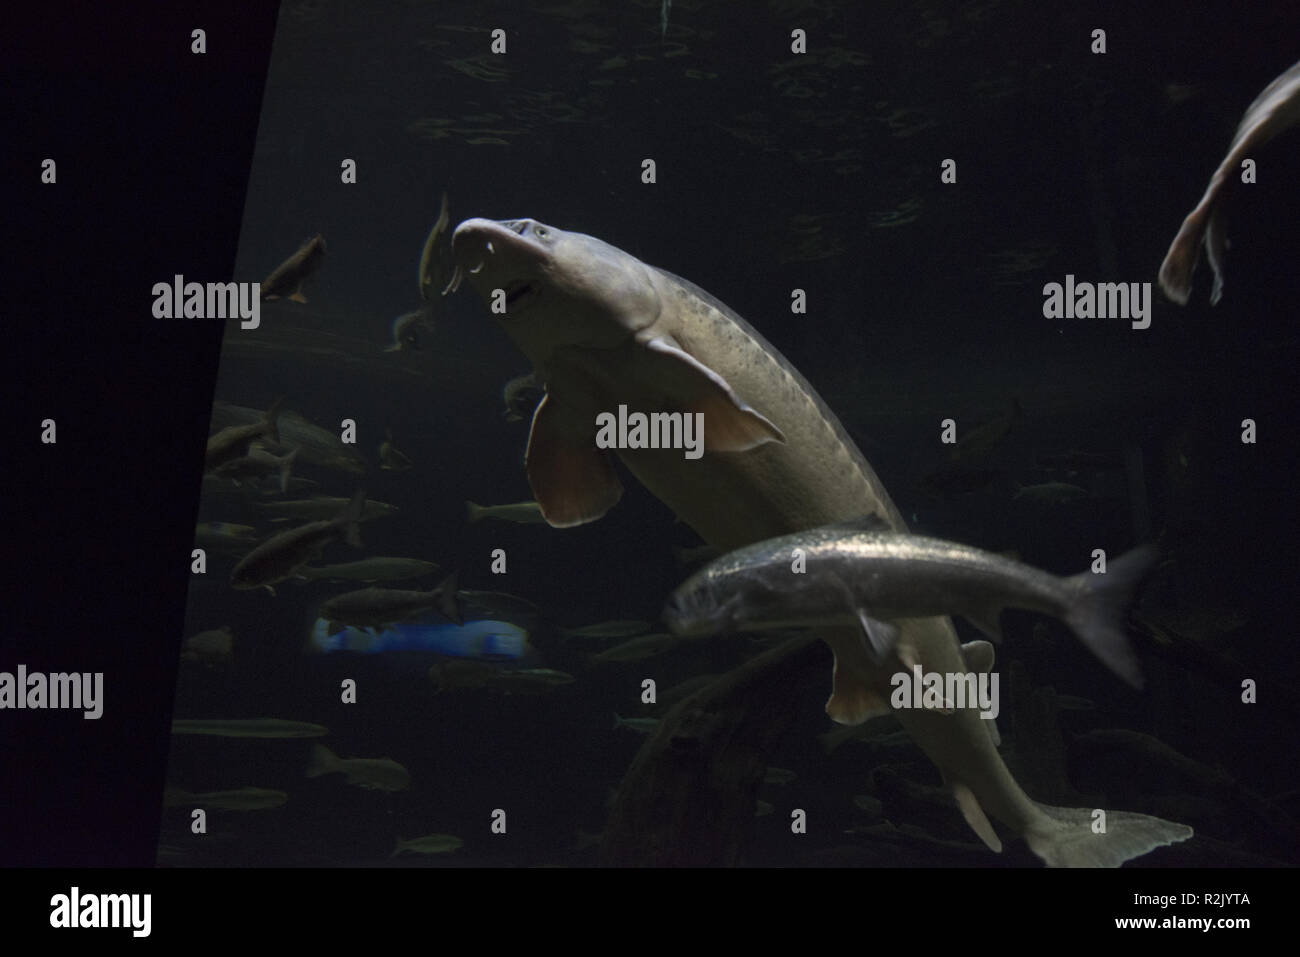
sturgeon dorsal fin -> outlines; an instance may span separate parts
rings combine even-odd
[[[785,436],[777,426],[742,400],[722,376],[693,357],[670,337],[658,336],[642,342],[646,352],[654,366],[652,379],[674,405],[680,405],[687,413],[703,413],[705,426],[703,433],[705,450],[713,452],[734,452],[745,451],[772,441],[785,443]]]
[[[564,412],[548,392],[535,411],[525,458],[526,469],[531,489],[546,521],[553,527],[571,527],[600,519],[621,498],[623,487],[607,453],[575,437],[582,432],[564,421]]]

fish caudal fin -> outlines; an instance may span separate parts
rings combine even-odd
[[[310,762],[306,774],[309,779],[332,773],[338,772],[339,759],[335,754],[323,745],[315,744],[312,749]]]
[[[278,421],[281,413],[284,396],[279,396],[270,406],[264,416],[264,432],[274,443],[279,444],[280,440],[278,428]]]
[[[484,508],[476,503],[466,500],[466,511],[467,523],[472,524],[476,523],[480,518]]]
[[[1193,836],[1193,829],[1189,826],[1138,813],[1097,809],[1053,807],[1039,804],[1038,809],[1044,813],[1023,835],[1030,848],[1051,867],[1115,867],[1158,848],[1185,840]]]
[[[340,515],[338,520],[343,527],[343,537],[345,542],[353,547],[360,548],[362,544],[359,533],[359,523],[363,514],[366,497],[364,490],[358,489],[344,512]]]
[[[1155,545],[1145,545],[1133,550],[1109,563],[1105,573],[1083,572],[1068,580],[1074,596],[1064,620],[1090,651],[1118,675],[1135,688],[1143,687],[1143,678],[1137,658],[1123,630],[1123,616],[1139,582],[1156,562],[1159,552]]]
[[[293,465],[301,448],[295,448],[287,455],[280,460],[280,489],[282,494],[287,492],[289,480],[291,476]]]
[[[436,588],[439,595],[438,611],[445,617],[459,625],[464,625],[464,620],[457,597],[457,588],[458,572],[453,570]]]
[[[304,304],[308,302],[307,298],[302,293],[301,283],[298,288],[290,295],[287,298],[292,301]]]

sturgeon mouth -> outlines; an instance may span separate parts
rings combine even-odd
[[[534,299],[539,290],[538,285],[527,280],[517,280],[508,284],[504,288],[506,299],[506,305],[508,309],[517,307],[522,303],[526,303]]]

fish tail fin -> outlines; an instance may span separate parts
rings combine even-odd
[[[1207,210],[1199,205],[1185,220],[1168,250],[1159,270],[1158,277],[1159,286],[1168,299],[1180,305],[1187,305],[1192,287],[1192,276],[1199,258],[1201,243],[1207,223]]]
[[[300,284],[298,288],[290,295],[287,298],[292,301],[304,304],[308,302],[307,298],[302,294],[302,285]]]
[[[310,762],[306,774],[309,779],[332,773],[338,770],[339,758],[324,745],[316,744],[312,749]]]
[[[624,721],[617,713],[613,713],[613,722],[612,729],[616,730],[623,725]]]
[[[390,856],[390,858],[395,857],[406,849],[406,842],[398,834],[396,841],[396,845],[394,850]]]
[[[279,444],[280,440],[278,425],[279,417],[281,413],[284,396],[281,396],[275,399],[265,414],[264,418],[265,432],[271,439],[274,443]]]
[[[1022,834],[1030,848],[1051,867],[1115,867],[1158,848],[1185,840],[1193,836],[1193,829],[1189,826],[1138,813],[1096,809],[1055,807],[1037,804],[1043,815]]]
[[[1067,580],[1073,589],[1074,598],[1065,617],[1066,622],[1089,650],[1118,675],[1135,688],[1142,688],[1143,678],[1138,660],[1123,630],[1123,616],[1138,584],[1159,557],[1159,551],[1155,545],[1143,545],[1112,561],[1104,574],[1085,571]]]
[[[344,528],[344,539],[347,544],[357,548],[362,547],[359,531],[359,523],[363,514],[366,497],[364,490],[358,489],[354,494],[349,504],[338,520]]]
[[[293,466],[300,450],[300,447],[294,449],[280,460],[280,487],[281,493],[287,492],[289,480],[291,476]]]
[[[458,571],[453,571],[436,587],[439,594],[439,601],[438,610],[445,617],[459,625],[464,625],[464,620],[457,597],[457,589]]]
[[[466,514],[468,524],[474,524],[479,520],[484,509],[476,503],[466,500]]]

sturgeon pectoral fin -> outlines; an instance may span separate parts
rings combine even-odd
[[[653,381],[662,388],[672,401],[692,413],[702,413],[704,417],[704,449],[711,452],[734,452],[745,451],[772,441],[785,442],[785,437],[778,427],[747,404],[738,396],[723,377],[697,360],[667,338],[657,337],[644,342],[647,353],[653,360]]]
[[[890,713],[889,704],[872,685],[872,673],[860,636],[850,629],[829,629],[822,639],[830,646],[834,656],[832,683],[832,693],[825,706],[826,715],[839,724],[859,725],[871,718]]]
[[[599,519],[622,498],[623,487],[608,454],[595,448],[593,438],[580,439],[581,431],[566,427],[561,409],[546,395],[538,406],[533,419],[525,461],[530,486],[546,520],[552,527],[571,527]]]
[[[1000,853],[1002,849],[1002,844],[974,794],[968,786],[959,782],[949,782],[949,788],[965,820],[976,834],[992,851]]]

